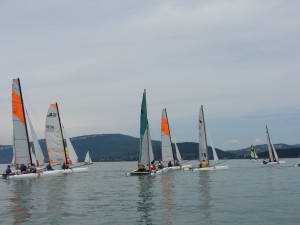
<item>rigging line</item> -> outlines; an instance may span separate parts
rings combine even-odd
[[[39,129],[43,131],[44,129],[44,125],[40,125],[42,124],[38,118],[36,113],[35,112],[34,108],[33,107],[28,99],[26,94],[24,92],[23,95],[24,96],[26,101],[26,105],[28,105],[30,110],[28,111],[32,112],[31,116],[33,114],[34,119],[37,121],[37,126],[38,124]],[[27,107],[24,108],[27,109]]]

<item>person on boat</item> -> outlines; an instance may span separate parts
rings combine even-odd
[[[53,170],[53,169],[50,163],[46,166],[47,171],[49,171]]]
[[[61,167],[61,169],[65,169],[64,170],[66,169],[66,165],[64,161]]]
[[[157,167],[156,169],[156,165],[155,162],[152,162],[152,166],[151,169],[152,171],[156,171]]]
[[[199,167],[202,168],[208,167],[208,162],[207,164],[206,160],[203,159],[200,163]]]
[[[175,161],[175,166],[180,166],[180,164],[178,160]]]
[[[69,162],[68,164],[67,162],[65,166],[66,168],[67,169],[71,169]]]
[[[15,165],[15,169],[17,170],[20,170],[20,167],[18,163]]]
[[[160,160],[158,163],[158,169],[163,169],[164,167],[162,163],[161,162]]]
[[[5,171],[5,174],[8,175],[14,174],[13,173],[11,169],[11,167],[12,166],[8,165]]]
[[[28,173],[27,172],[27,166],[25,164],[21,164],[20,169],[22,174]]]
[[[168,167],[172,167],[173,165],[171,161],[168,162]]]
[[[138,171],[140,172],[144,172],[145,170],[145,166],[141,164],[139,164]]]
[[[265,160],[263,160],[263,164],[267,164],[268,162]]]
[[[36,173],[37,172],[36,169],[35,164],[32,164],[29,169],[29,172],[32,173]]]

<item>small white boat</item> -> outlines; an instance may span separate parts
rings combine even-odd
[[[269,160],[267,161],[264,160],[261,164],[268,165],[276,165],[281,164],[286,162],[282,160],[281,159],[280,161],[274,146],[270,139],[270,137],[267,125],[266,126],[266,130],[268,146],[269,158]]]
[[[204,116],[203,105],[201,105],[199,112],[199,162],[205,161],[206,163],[207,161],[207,166],[203,167],[198,167],[187,169],[183,169],[185,170],[198,171],[220,170],[224,170],[229,169],[229,166],[227,165],[211,165],[209,161],[209,155],[207,143],[206,130]],[[217,162],[219,160],[215,149],[213,145],[211,140],[210,140],[212,147],[213,156],[214,160],[212,161]]]

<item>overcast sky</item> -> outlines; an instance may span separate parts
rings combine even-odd
[[[58,102],[62,121],[71,137],[83,135],[119,133],[139,137],[139,118],[143,89],[147,90],[148,115],[153,139],[160,140],[161,108],[167,108],[172,136],[176,138],[177,142],[198,141],[198,113],[200,105],[204,105],[206,127],[215,147],[225,150],[239,149],[254,144],[266,144],[265,127],[267,123],[273,143],[300,144],[300,1],[294,0],[165,0],[141,0],[37,1],[0,1],[0,144],[12,144],[11,87],[12,79],[20,77],[25,103],[39,139],[44,138],[44,127],[47,110],[51,103]]]

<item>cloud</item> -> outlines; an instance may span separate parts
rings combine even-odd
[[[255,141],[256,144],[259,144],[263,142],[258,138],[256,138]]]
[[[239,140],[235,139],[229,139],[231,140],[227,140],[225,143],[225,144],[230,145],[240,145],[241,143]]]

